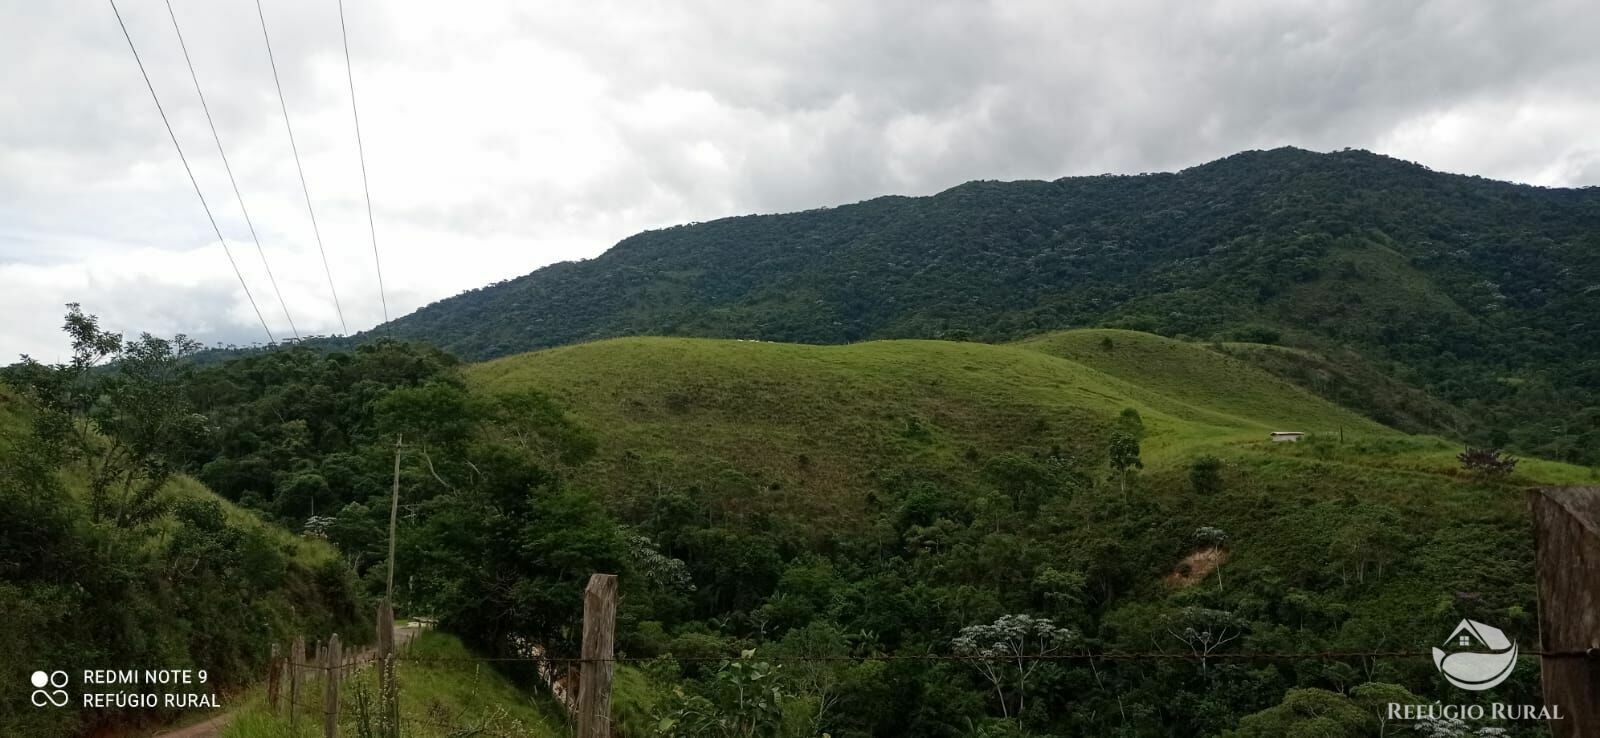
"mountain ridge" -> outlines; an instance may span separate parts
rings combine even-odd
[[[1351,348],[1396,377],[1482,420],[1470,433],[1483,443],[1510,444],[1569,461],[1600,461],[1600,396],[1600,238],[1600,188],[1552,189],[1435,172],[1423,166],[1364,151],[1320,153],[1288,148],[1238,154],[1174,173],[1070,177],[1049,181],[969,182],[928,197],[888,196],[837,207],[771,215],[746,215],[639,233],[592,260],[555,264],[518,278],[443,300],[376,329],[382,335],[430,341],[471,361],[615,336],[676,335],[830,344],[893,338],[946,338],[1004,342],[1055,330],[1103,325],[1193,339],[1276,343],[1328,353]],[[1557,432],[1532,427],[1540,416],[1561,418]]]

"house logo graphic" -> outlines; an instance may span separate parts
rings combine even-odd
[[[1515,668],[1519,648],[1501,630],[1467,618],[1461,621],[1445,644],[1454,649],[1451,653],[1436,647],[1431,650],[1435,665],[1450,683],[1465,690],[1478,691],[1488,690],[1504,682]]]

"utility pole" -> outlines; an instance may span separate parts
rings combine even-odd
[[[397,435],[393,472],[393,480],[389,526],[389,544],[387,577],[385,598],[380,608],[377,626],[378,654],[380,658],[389,656],[393,650],[393,592],[396,563],[396,544],[399,488],[400,488],[400,464],[403,442],[403,437]]]
[[[396,563],[396,549],[400,463],[403,445],[403,436],[397,435],[396,441],[389,527],[388,567],[385,596],[378,609],[376,625],[377,675],[379,685],[380,719],[392,731],[398,731],[398,692],[395,677],[395,658],[393,592]]]
[[[400,462],[403,437],[397,434],[394,464],[391,506],[391,512],[389,524],[389,553],[386,595],[386,603],[392,608],[396,550],[396,533],[398,502],[400,479]]]

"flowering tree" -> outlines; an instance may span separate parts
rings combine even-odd
[[[1202,669],[1206,668],[1209,657],[1224,646],[1243,635],[1244,623],[1231,612],[1191,606],[1183,608],[1165,619],[1168,634],[1188,647],[1201,663]]]
[[[1475,727],[1458,718],[1430,718],[1420,720],[1413,725],[1414,729],[1427,738],[1498,738],[1508,735],[1506,729],[1494,727]]]
[[[1003,615],[992,623],[968,626],[951,642],[956,655],[971,659],[973,664],[994,686],[1003,714],[1008,718],[1012,716],[1004,691],[1004,686],[1014,671],[1018,695],[1017,715],[1021,714],[1025,706],[1027,680],[1044,661],[1043,657],[1060,651],[1078,640],[1078,633],[1070,629],[1056,626],[1050,619],[1033,617],[1026,614]]]

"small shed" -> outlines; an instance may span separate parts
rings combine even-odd
[[[1298,442],[1302,437],[1306,435],[1304,432],[1286,431],[1279,431],[1270,433],[1270,437],[1273,442]]]

